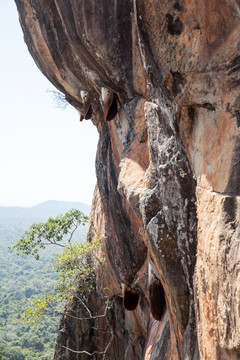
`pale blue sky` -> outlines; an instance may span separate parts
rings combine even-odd
[[[0,206],[31,206],[46,200],[55,200],[78,201],[90,204],[95,184],[95,156],[98,137],[97,131],[90,121],[79,122],[79,116],[76,110],[69,106],[64,111],[57,109],[52,97],[46,90],[54,90],[53,85],[43,76],[31,57],[23,40],[23,35],[18,20],[17,12],[14,0],[0,0],[0,47],[1,51],[0,66]]]

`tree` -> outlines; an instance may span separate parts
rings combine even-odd
[[[41,222],[32,224],[29,228],[15,245],[10,250],[21,256],[30,255],[34,256],[36,260],[40,259],[40,251],[50,245],[58,246],[62,248],[62,252],[57,255],[54,262],[53,269],[57,271],[59,275],[59,279],[56,284],[55,291],[52,293],[45,294],[41,297],[37,296],[31,298],[31,307],[23,313],[23,318],[31,323],[43,318],[49,311],[53,311],[54,306],[77,294],[81,294],[82,297],[86,296],[94,289],[95,273],[94,259],[95,254],[94,251],[100,248],[100,242],[96,240],[81,243],[73,242],[73,235],[81,224],[84,225],[88,222],[88,217],[80,211],[76,209],[72,209],[63,215],[60,215],[54,218],[50,217],[45,223]],[[77,281],[80,277],[81,281]]]
[[[51,217],[44,223],[35,223],[31,226],[14,246],[10,248],[11,252],[15,251],[17,255],[33,255],[39,261],[39,250],[45,248],[50,245],[56,245],[63,248],[70,247],[71,249],[73,236],[76,231],[81,224],[84,225],[88,222],[88,217],[80,211],[76,209],[72,209],[65,214],[64,215],[60,215],[55,218]],[[62,242],[67,238],[67,244]]]
[[[82,307],[84,316],[80,317],[75,316],[69,311],[63,314],[80,321],[93,320],[98,320],[103,318],[107,318],[107,313],[112,307],[114,300],[110,301],[108,297],[104,295],[103,288],[96,288],[96,270],[101,267],[100,273],[104,275],[104,264],[102,246],[102,242],[100,238],[88,242],[78,243],[73,241],[73,235],[81,224],[85,225],[89,218],[78,210],[72,209],[64,215],[57,216],[55,219],[51,217],[44,223],[33,224],[20,239],[11,249],[21,256],[30,255],[34,256],[37,261],[40,257],[40,251],[50,245],[53,245],[61,247],[63,251],[56,255],[53,266],[53,269],[58,272],[58,279],[54,291],[40,296],[31,297],[30,306],[22,315],[22,319],[30,324],[37,322],[46,316],[62,314],[62,306],[70,299],[78,302]],[[93,315],[88,307],[88,300],[90,296],[94,292],[100,295],[104,310],[101,314]],[[113,338],[113,331],[107,319],[107,344],[103,351],[94,352],[102,355],[103,360]],[[76,353],[85,353],[91,355],[88,351],[67,349]]]

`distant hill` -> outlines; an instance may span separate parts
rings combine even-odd
[[[79,209],[81,211],[86,215],[89,215],[90,211],[90,206],[86,204],[78,202],[56,201],[50,200],[29,208],[23,207],[8,207],[0,206],[0,219],[14,219],[18,218],[25,219],[32,219],[47,218],[51,216],[55,217],[60,214],[63,214],[69,210],[73,208]]]

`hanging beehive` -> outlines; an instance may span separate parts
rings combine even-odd
[[[123,306],[124,305],[125,310],[131,311],[135,310],[138,304],[139,298],[139,296],[136,291],[129,288],[126,284],[122,284]]]
[[[92,108],[90,99],[90,95],[88,91],[83,91],[83,89],[80,93],[83,103],[83,118],[87,120],[91,118],[92,114]]]
[[[104,119],[107,121],[113,120],[116,117],[118,110],[117,95],[112,91],[102,86],[101,93],[103,103]]]
[[[153,264],[149,261],[148,271],[149,293],[149,295],[150,307],[152,315],[156,320],[160,321],[162,318],[166,308],[166,303],[164,289],[155,269]]]

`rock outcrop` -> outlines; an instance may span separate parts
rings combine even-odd
[[[109,359],[193,359],[224,360],[240,358],[240,243],[239,239],[240,191],[240,164],[239,157],[240,135],[240,2],[236,0],[107,0],[15,0],[18,9],[26,43],[38,67],[80,113],[80,118],[90,118],[99,131],[99,141],[96,159],[97,186],[94,198],[89,236],[101,235],[104,241],[110,297],[122,296],[121,283],[126,291],[124,302],[117,300],[112,309],[111,319],[115,333],[114,340],[109,349]],[[87,341],[80,343],[88,331],[75,323],[71,326],[70,320],[62,319],[58,340],[65,346],[88,346]],[[71,353],[56,349],[55,359],[83,359],[85,355]],[[100,338],[90,350],[100,350],[103,342]],[[123,310],[123,304],[131,309]]]

